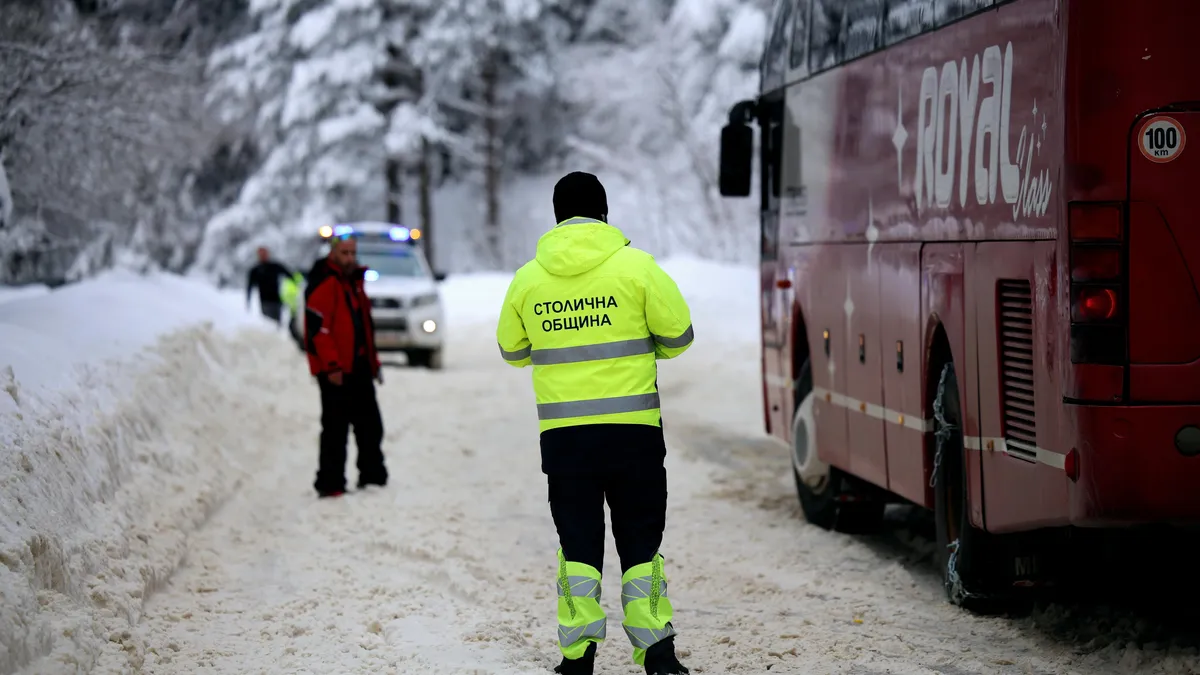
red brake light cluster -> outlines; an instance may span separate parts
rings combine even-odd
[[[1122,203],[1073,203],[1069,205],[1070,251],[1071,343],[1072,363],[1119,365],[1126,363],[1125,290],[1124,233],[1125,213]]]
[[[1078,289],[1073,306],[1073,319],[1080,322],[1089,321],[1104,321],[1111,320],[1116,317],[1118,310],[1118,298],[1115,290],[1110,288],[1085,288]]]

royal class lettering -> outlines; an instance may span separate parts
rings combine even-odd
[[[542,321],[542,328],[544,332],[553,332],[565,330],[578,330],[587,328],[613,325],[608,314],[596,315],[572,317],[558,317],[551,319],[546,319]]]
[[[534,304],[534,313],[539,316],[546,315],[561,314],[569,312],[591,311],[618,307],[615,297],[611,295],[606,298],[602,296],[598,296],[562,301],[543,302]]]
[[[997,45],[989,47],[971,60],[947,61],[940,67],[928,67],[922,74],[918,112],[916,172],[913,178],[913,189],[918,209],[949,209],[956,191],[959,207],[966,207],[971,196],[981,206],[996,204],[999,198],[1012,206],[1013,218],[1044,216],[1048,210],[1052,186],[1048,169],[1034,167],[1034,155],[1039,156],[1048,128],[1045,114],[1032,105],[1032,125],[1023,123],[1013,152],[1013,46],[1010,41],[1003,50]]]

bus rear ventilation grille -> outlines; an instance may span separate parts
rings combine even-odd
[[[1003,409],[1003,433],[1009,454],[1031,460],[1036,460],[1036,435],[1033,345],[1033,309],[1030,283],[1025,280],[999,280],[997,289],[1000,311],[999,334],[1001,381],[1001,398]]]

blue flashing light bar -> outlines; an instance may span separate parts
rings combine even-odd
[[[334,238],[344,238],[352,236],[364,237],[368,240],[376,240],[386,236],[390,241],[415,245],[423,235],[421,230],[404,226],[396,225],[380,228],[374,223],[369,223],[364,232],[352,224],[326,225],[319,227],[318,234],[322,239],[327,240]]]

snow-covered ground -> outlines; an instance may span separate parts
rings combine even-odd
[[[23,286],[0,286],[0,304],[2,304],[44,295],[50,292],[49,287],[39,284],[32,284]]]
[[[117,273],[56,291],[0,293],[6,300],[0,307],[0,571],[0,673],[10,673],[33,661],[27,673],[86,672],[104,649],[120,649],[120,635],[140,618],[143,600],[166,580],[183,557],[188,537],[237,484],[239,457],[268,444],[275,430],[252,423],[263,411],[262,396],[275,391],[271,363],[293,366],[278,349],[279,339],[260,329],[235,334],[234,328],[261,326],[261,321],[247,316],[237,297],[173,277],[140,277]]]
[[[69,452],[103,446],[126,462],[107,465],[122,487],[62,518],[67,489],[57,471],[52,433],[28,427],[31,476],[7,452],[3,457],[4,497],[0,497],[0,651],[0,672],[10,672],[25,650],[56,655],[20,673],[76,672],[72,658],[100,673],[544,673],[557,663],[553,580],[557,544],[538,463],[536,422],[528,371],[507,368],[495,352],[493,320],[507,277],[451,277],[444,286],[452,341],[444,372],[390,368],[380,394],[390,486],[327,502],[313,499],[319,400],[300,356],[285,337],[257,330],[237,335],[195,327],[157,344],[142,365],[142,390],[120,411],[139,421],[118,426],[139,439],[75,435]],[[932,572],[912,549],[817,530],[798,518],[785,453],[762,436],[756,335],[757,283],[755,271],[679,259],[665,263],[693,305],[698,343],[676,362],[663,363],[661,379],[669,444],[670,502],[665,548],[682,659],[696,673],[1000,674],[1197,673],[1200,667],[1195,651],[1166,640],[1147,645],[1137,620],[1109,617],[1091,642],[1050,637],[1074,619],[1062,608],[1020,621],[972,617],[945,604]],[[638,674],[619,626],[619,572],[610,542],[604,581],[610,640],[600,651],[598,673]],[[207,292],[213,308],[240,319],[243,311],[236,298]],[[25,495],[15,507],[28,524],[9,528],[10,483]],[[13,642],[13,625],[29,636]]]

